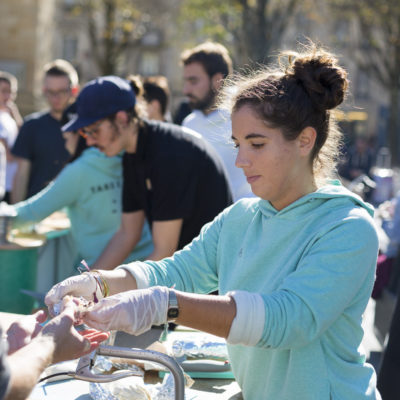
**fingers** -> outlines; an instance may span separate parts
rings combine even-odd
[[[93,329],[89,329],[84,331],[79,332],[80,334],[91,341],[94,341],[101,342],[107,339],[109,339],[108,338],[110,334],[109,332],[104,332]]]
[[[84,345],[83,349],[83,353],[87,353],[91,351],[92,345],[92,344],[89,340],[85,339],[83,343]]]
[[[52,287],[46,295],[44,300],[46,305],[50,308],[49,309],[53,307],[53,306],[61,301],[62,297],[64,297],[64,291],[62,290],[61,283],[59,283]]]
[[[38,324],[45,322],[47,318],[47,316],[44,310],[40,310],[33,314]]]
[[[64,297],[69,294],[73,294],[76,287],[79,283],[78,277],[70,277],[59,283],[53,286],[45,296],[45,303],[50,309],[56,304],[61,302]]]
[[[100,343],[96,342],[91,342],[90,345],[89,350],[84,354],[90,353],[99,347]]]
[[[100,344],[100,343],[109,338],[109,332],[103,332],[92,329],[86,331],[86,334],[80,335],[73,327],[72,335],[77,338],[80,345],[77,345],[77,356],[81,356],[85,354],[89,353],[96,349]]]
[[[96,332],[98,332],[98,330],[90,328],[89,328],[87,329],[86,329],[78,331],[82,336],[86,336]]]
[[[54,316],[54,306],[61,302],[61,301],[65,296],[70,295],[76,297],[82,297],[89,301],[93,301],[93,294],[98,290],[96,280],[92,274],[82,274],[82,275],[70,277],[59,283],[53,286],[47,294],[45,298],[45,303],[48,307],[50,314]]]
[[[72,314],[73,314],[79,303],[78,303],[76,299],[75,299],[71,296],[65,296],[62,300],[62,313],[68,313],[72,312]]]
[[[7,335],[9,347],[8,351],[10,355],[11,354],[20,348],[26,345],[40,332],[41,328],[39,322],[45,319],[45,314],[40,311],[32,315],[26,316],[21,318],[17,321],[10,325],[9,329],[7,331]]]

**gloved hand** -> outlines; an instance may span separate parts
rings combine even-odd
[[[149,330],[152,325],[160,325],[167,322],[167,317],[169,294],[169,288],[157,286],[145,289],[122,292],[112,296],[105,298],[98,303],[89,311],[83,313],[82,318],[84,323],[96,329],[104,331],[115,330],[121,330],[134,335],[139,335]]]
[[[45,303],[48,307],[50,314],[54,316],[56,313],[54,309],[54,306],[61,303],[62,299],[67,295],[71,295],[75,297],[82,297],[89,301],[93,301],[95,296],[99,301],[104,297],[97,282],[93,275],[89,273],[85,273],[80,275],[70,277],[52,287],[45,297]]]

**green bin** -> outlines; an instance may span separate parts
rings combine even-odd
[[[20,292],[21,289],[35,290],[36,286],[37,265],[38,257],[38,247],[18,247],[11,245],[4,245],[0,247],[0,311],[13,313],[26,314],[31,314],[35,300],[31,297]]]

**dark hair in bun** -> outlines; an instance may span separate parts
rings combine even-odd
[[[337,61],[331,54],[316,50],[312,54],[303,56],[299,55],[293,55],[289,54],[289,67],[287,71],[287,75],[292,77],[298,84],[302,85],[309,96],[314,107],[323,111],[332,109],[338,106],[343,102],[348,85],[347,76],[346,71],[337,65]]]
[[[332,176],[338,159],[341,139],[341,134],[337,128],[334,117],[330,111],[342,103],[345,97],[348,86],[347,74],[345,70],[339,66],[336,58],[326,51],[310,43],[302,53],[288,52],[282,53],[279,57],[279,68],[275,70],[261,70],[250,76],[233,79],[231,84],[236,87],[235,94],[232,99],[232,90],[228,85],[225,91],[229,109],[233,113],[244,105],[251,106],[255,113],[271,127],[280,129],[287,140],[295,140],[305,127],[313,127],[318,135],[311,156],[311,161],[314,175],[317,180]]]

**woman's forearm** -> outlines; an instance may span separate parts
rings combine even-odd
[[[108,270],[99,270],[100,275],[103,277],[107,284],[109,289],[109,295],[111,295],[126,291],[137,289],[136,279],[126,270],[121,268],[122,269]]]
[[[236,314],[236,305],[234,299],[229,296],[200,295],[196,294],[192,294],[176,291],[179,309],[179,316],[176,321],[179,324],[210,333],[222,337],[227,338],[229,334],[232,322]]]

